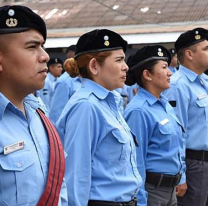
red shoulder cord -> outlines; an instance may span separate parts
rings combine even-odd
[[[64,175],[65,171],[65,163],[64,150],[59,136],[55,128],[51,122],[40,109],[37,109],[37,111],[44,124],[47,131],[49,140],[50,148],[50,157],[49,168],[46,187],[44,192],[37,205],[38,206],[57,206],[58,204],[60,192]]]

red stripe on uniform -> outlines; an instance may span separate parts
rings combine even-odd
[[[65,160],[63,147],[59,136],[55,128],[51,122],[39,108],[37,111],[41,118],[44,124],[47,131],[49,140],[50,148],[50,158],[48,175],[46,187],[44,192],[37,205],[38,206],[54,206],[58,205],[59,197],[62,183],[64,175],[65,169]]]

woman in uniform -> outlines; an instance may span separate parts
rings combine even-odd
[[[139,205],[158,206],[177,206],[176,191],[177,189],[177,195],[184,195],[186,188],[184,173],[185,167],[183,157],[182,128],[172,108],[169,103],[161,93],[170,86],[170,78],[172,74],[168,67],[171,57],[169,51],[161,45],[156,45],[154,46],[145,46],[129,57],[127,63],[129,67],[126,84],[129,85],[138,84],[140,88],[136,95],[127,106],[124,112],[124,117],[133,133],[136,135],[140,143],[140,147],[137,151],[138,158],[137,160],[138,168],[144,182],[144,183],[138,195],[138,199]],[[140,160],[142,156],[144,160]],[[180,182],[181,186],[177,186]]]
[[[112,31],[105,29],[91,31],[84,34],[78,40],[76,47],[75,57],[67,60],[65,67],[66,71],[71,75],[76,76],[80,75],[82,78],[82,87],[70,98],[57,122],[57,126],[59,133],[64,139],[64,144],[65,150],[68,154],[66,161],[66,171],[65,175],[67,183],[69,206],[110,206],[117,205],[136,206],[136,196],[141,183],[141,178],[137,169],[136,156],[136,149],[137,141],[132,135],[118,108],[116,101],[117,98],[113,91],[117,88],[123,87],[126,79],[126,74],[128,67],[125,62],[125,52],[127,48],[127,42],[118,34]]]

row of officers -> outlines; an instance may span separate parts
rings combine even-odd
[[[64,63],[65,73],[60,76],[62,65],[56,68],[58,80],[52,84],[49,79],[56,80],[51,67],[60,63],[58,59],[51,60],[52,64],[47,67],[49,56],[43,48],[47,35],[46,25],[42,18],[27,7],[18,5],[0,7],[0,206],[138,206],[208,206],[208,76],[204,73],[208,67],[208,29],[198,28],[182,33],[175,42],[175,48],[180,66],[173,74],[169,67],[172,57],[170,51],[161,45],[147,45],[138,50],[125,61],[125,54],[128,44],[118,33],[107,29],[98,29],[85,33],[79,37],[76,47],[74,57],[68,58]],[[130,102],[124,107],[125,93],[122,99],[118,88],[124,88],[125,84],[130,88],[130,92],[135,92]],[[54,92],[53,97],[47,102],[51,105],[44,104],[44,94],[48,98],[49,87]]]

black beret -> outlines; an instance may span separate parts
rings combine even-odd
[[[135,78],[133,70],[134,71],[138,69],[143,65],[151,61],[158,60],[163,60],[168,62],[168,66],[170,64],[171,60],[171,55],[168,49],[160,45],[152,45],[154,46],[147,45],[149,46],[145,46],[140,49],[136,51],[136,53],[129,56],[127,60],[127,65],[129,66],[129,70],[128,70],[126,79],[125,84],[130,86],[135,84],[137,81]]]
[[[123,49],[124,51],[125,52],[127,48],[127,41],[126,41],[118,34],[110,30],[104,29],[98,29],[91,31],[82,35],[79,39],[76,45],[75,58],[82,54],[89,53],[97,52],[114,50],[119,49]]]
[[[205,40],[208,40],[208,30],[207,30],[203,28],[196,28],[192,30],[189,30],[181,34],[178,38],[175,43],[175,46],[176,52],[180,49],[189,47],[190,46]]]
[[[42,35],[44,39],[45,40],[46,40],[47,32],[45,23],[41,17],[35,13],[29,8],[24,6],[17,5],[13,5],[11,6],[8,5],[0,7],[0,34],[17,33],[23,32],[31,29],[35,29],[39,31]]]
[[[75,51],[76,49],[76,45],[71,45],[66,49],[66,53],[68,53],[70,51]]]
[[[171,59],[171,55],[169,51],[164,47],[160,45],[152,45],[154,46],[147,45],[149,46],[145,46],[138,50],[137,51],[136,53],[130,56],[127,60],[127,65],[129,66],[129,70],[132,71],[136,69],[144,64],[153,60],[163,60],[168,62],[168,66],[170,63]]]
[[[170,50],[169,48],[169,51],[172,57],[176,54],[175,48],[171,48]]]
[[[59,64],[59,63],[63,65],[63,61],[61,59],[57,58],[50,58],[50,59],[47,64],[49,66],[53,64]]]

